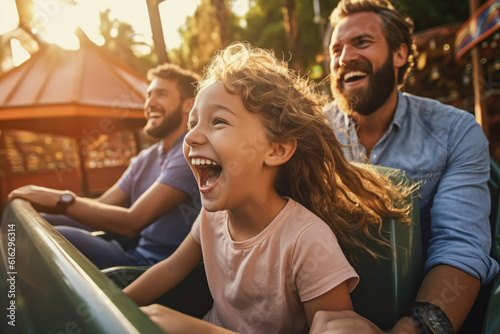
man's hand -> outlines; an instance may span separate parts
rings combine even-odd
[[[29,201],[37,211],[40,211],[48,213],[60,213],[57,204],[60,197],[64,192],[60,190],[56,190],[48,188],[31,185],[27,185],[14,190],[8,195],[9,202],[15,198],[21,198]]]
[[[377,334],[384,333],[380,329],[371,322],[353,311],[343,311],[339,312],[323,311],[319,311],[315,314],[310,332],[310,334],[351,334],[366,333]]]

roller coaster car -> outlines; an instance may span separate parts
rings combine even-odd
[[[160,329],[146,317],[128,297],[120,290],[145,271],[148,267],[114,267],[100,271],[75,248],[70,244],[25,201],[15,200],[8,204],[2,218],[0,248],[4,264],[0,272],[0,287],[2,291],[0,306],[3,312],[7,312],[0,323],[0,333],[70,333],[74,332],[105,333],[162,333]],[[414,299],[422,278],[422,254],[420,238],[420,223],[417,194],[411,194],[408,199],[412,206],[412,224],[407,226],[390,219],[383,219],[384,233],[393,246],[394,251],[388,248],[377,248],[383,258],[375,260],[369,254],[360,252],[354,265],[360,277],[360,283],[351,295],[355,310],[383,329],[391,328],[406,305]],[[171,291],[159,298],[156,302],[173,308],[185,313],[201,318],[211,306],[212,300],[206,280],[203,264],[199,264],[187,278]],[[500,253],[500,227],[498,214],[500,169],[492,160],[490,187],[492,202],[491,222],[493,239],[492,255],[498,260]],[[483,333],[500,333],[500,273],[494,280],[487,311],[484,317]],[[403,174],[391,169],[378,167],[381,173],[388,173],[394,182],[410,182]]]

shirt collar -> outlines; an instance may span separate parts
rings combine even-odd
[[[407,99],[405,99],[401,91],[398,90],[397,101],[396,109],[395,112],[391,125],[396,126],[399,130],[402,126],[402,124],[408,112],[407,104],[408,105]]]
[[[174,143],[170,149],[169,152],[179,145],[182,145],[185,135],[184,133],[183,135],[179,136]],[[169,153],[168,152],[164,152],[163,147],[164,149],[164,145],[162,140],[160,140],[157,148],[159,156],[165,155]]]

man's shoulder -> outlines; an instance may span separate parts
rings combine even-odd
[[[345,121],[345,112],[340,109],[337,104],[336,101],[332,101],[325,106],[323,110],[325,114],[332,124],[334,128],[338,128],[340,127],[342,128],[346,126]]]
[[[420,119],[428,121],[438,122],[442,121],[448,123],[452,119],[465,119],[470,121],[474,121],[474,117],[471,113],[453,106],[445,104],[435,99],[418,96],[407,93],[402,93],[407,103],[409,112],[416,115]]]
[[[427,132],[432,133],[438,133],[459,132],[465,128],[479,126],[475,120],[474,115],[466,111],[453,106],[445,104],[437,100],[413,95],[406,93],[401,94],[405,100],[407,107],[406,109],[411,121],[412,126],[418,125]]]
[[[156,161],[158,156],[158,146],[161,144],[158,142],[142,150],[134,157],[130,160],[130,165],[139,165],[148,164],[148,161]]]
[[[158,147],[160,144],[160,142],[156,142],[148,147],[143,149],[137,154],[136,158],[141,159],[148,157],[153,154],[156,155],[158,151]]]

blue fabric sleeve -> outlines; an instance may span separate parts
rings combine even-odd
[[[193,173],[186,160],[185,159],[182,150],[177,151],[171,156],[170,156],[166,166],[163,170],[158,180],[160,182],[171,186],[181,190],[185,192],[191,196],[198,195],[199,190]]]
[[[481,280],[483,284],[487,284],[498,271],[498,265],[489,255],[491,244],[491,236],[489,220],[490,204],[490,197],[487,182],[489,178],[489,160],[488,143],[481,128],[474,120],[472,116],[461,114],[449,128],[450,134],[448,138],[447,148],[449,155],[446,168],[443,172],[431,209],[431,237],[428,250],[428,258],[424,266],[425,273],[436,265],[443,264],[455,267]]]

